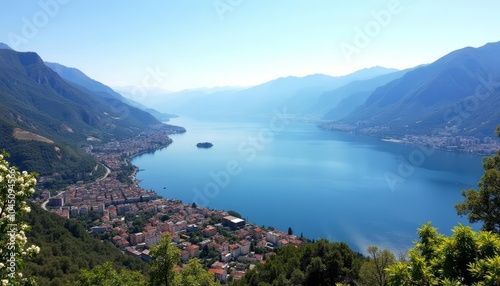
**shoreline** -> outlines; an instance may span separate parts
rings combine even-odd
[[[377,138],[385,142],[415,145],[450,152],[466,153],[484,156],[489,156],[497,153],[500,148],[500,143],[497,136],[493,135],[478,138],[479,135],[461,135],[443,132],[437,133],[440,136],[412,134],[397,135],[400,133],[391,132],[388,127],[383,127],[379,126],[362,128],[351,124],[343,123],[327,122],[316,125],[320,130],[329,131],[334,131]]]
[[[135,158],[145,154],[153,154],[157,151],[161,150],[168,147],[169,145],[173,143],[173,139],[169,143],[156,149],[152,150],[146,150],[138,152],[126,157],[125,159],[127,162],[127,164],[133,168],[133,170],[129,177],[134,185],[141,188],[139,185],[140,180],[137,179],[136,176],[139,171],[139,167],[133,164],[132,161]],[[158,194],[153,190],[153,191],[158,197]]]

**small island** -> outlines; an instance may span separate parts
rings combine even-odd
[[[213,147],[213,144],[209,142],[200,142],[199,144],[198,142],[196,146],[199,148],[205,148],[207,149]]]

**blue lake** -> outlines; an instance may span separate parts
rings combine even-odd
[[[300,122],[283,119],[260,119],[251,121],[212,121],[177,118],[169,123],[187,128],[187,133],[172,136],[174,143],[164,149],[134,158],[132,162],[142,170],[137,175],[143,188],[154,191],[166,198],[177,198],[186,203],[196,202],[199,206],[238,211],[250,222],[259,225],[273,226],[284,231],[291,227],[296,234],[316,239],[321,238],[348,243],[355,250],[363,252],[371,244],[398,252],[407,250],[416,238],[416,228],[429,221],[443,233],[450,234],[453,227],[459,223],[468,224],[467,219],[457,216],[453,205],[462,201],[461,190],[476,187],[482,173],[482,156],[468,154],[447,152],[388,142],[376,138],[339,132],[319,130],[314,123]],[[209,149],[197,149],[196,143],[210,141],[214,146]]]

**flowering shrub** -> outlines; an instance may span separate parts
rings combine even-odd
[[[28,247],[25,233],[30,227],[27,223],[20,221],[20,218],[31,210],[27,203],[27,198],[33,195],[36,182],[36,173],[28,173],[25,171],[20,172],[16,167],[11,166],[5,159],[9,155],[4,152],[0,157],[0,279],[1,285],[28,285],[34,282],[22,276],[22,271],[25,266],[25,260],[32,257],[38,253],[40,249],[38,246],[32,245]]]

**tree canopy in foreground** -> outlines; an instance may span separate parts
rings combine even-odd
[[[396,286],[407,285],[475,285],[479,286],[494,285],[500,285],[500,235],[486,231],[474,232],[471,227],[460,225],[455,227],[451,236],[447,237],[438,233],[436,229],[428,223],[418,229],[419,240],[415,243],[415,247],[409,250],[409,261],[395,263],[387,268],[388,284]]]
[[[483,222],[483,230],[492,231],[500,233],[500,149],[497,154],[492,157],[485,158],[483,163],[484,173],[479,182],[479,190],[472,189],[463,191],[462,194],[465,198],[465,200],[455,206],[459,215],[466,215],[471,223],[479,222]],[[496,131],[500,138],[500,125]]]

